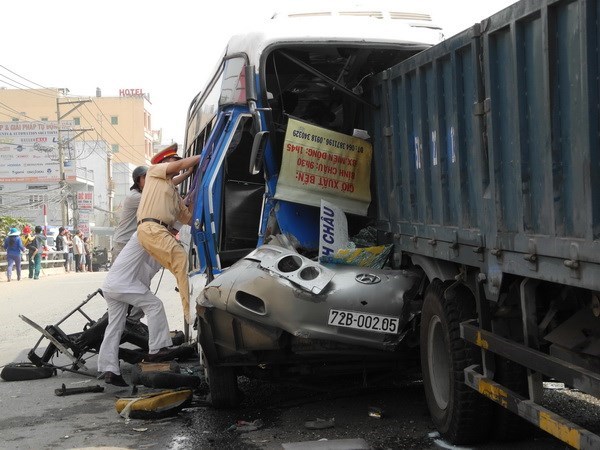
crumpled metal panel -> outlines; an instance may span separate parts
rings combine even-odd
[[[203,294],[214,306],[235,316],[245,318],[266,325],[282,329],[295,336],[314,339],[321,339],[382,349],[388,349],[402,339],[401,334],[390,334],[328,325],[329,310],[333,309],[399,317],[401,330],[412,317],[405,305],[404,296],[419,279],[419,275],[409,271],[388,270],[349,266],[324,266],[314,262],[308,267],[317,266],[324,278],[330,281],[317,293],[312,292],[313,284],[302,281],[303,285],[298,284],[296,278],[287,276],[289,273],[277,266],[276,262],[289,255],[298,255],[291,251],[268,245],[260,247],[254,252],[236,263],[206,286]]]
[[[334,272],[328,269],[322,265],[303,256],[294,251],[273,245],[260,247],[245,258],[248,259],[259,261],[261,267],[279,276],[287,279],[304,289],[315,294],[320,294],[334,276]]]

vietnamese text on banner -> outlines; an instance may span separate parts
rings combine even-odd
[[[282,164],[277,185],[275,198],[320,207],[322,198],[336,205],[346,212],[365,216],[371,200],[370,187],[370,177],[372,153],[372,146],[367,141],[290,118],[288,122],[283,151]]]

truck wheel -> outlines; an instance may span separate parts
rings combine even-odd
[[[469,290],[463,287],[453,288],[449,298],[445,298],[444,293],[449,284],[435,279],[426,290],[422,312],[420,333],[422,374],[427,403],[434,424],[442,436],[454,444],[470,444],[483,442],[489,438],[491,423],[491,403],[464,383],[464,369],[474,364],[481,364],[480,351],[474,346],[463,340],[460,336],[459,323],[476,317],[474,300]]]
[[[507,409],[495,404],[494,428],[493,433],[494,439],[506,442],[524,440],[531,436],[534,431],[533,425]],[[494,379],[500,384],[520,395],[527,397],[528,393],[527,372],[526,368],[514,362],[496,355],[495,362],[495,375]]]
[[[237,407],[240,401],[238,389],[237,378],[233,367],[216,367],[210,364],[201,351],[201,362],[204,366],[205,376],[207,382],[209,386],[210,394],[210,401],[213,407],[218,409],[231,408]]]

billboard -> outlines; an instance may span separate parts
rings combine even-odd
[[[58,125],[56,121],[38,121],[34,122],[16,121],[0,122],[0,182],[58,182],[60,178],[58,146]],[[75,180],[75,164],[71,164],[69,151],[68,147],[65,151],[65,178]],[[61,130],[74,126],[72,122],[61,121]],[[62,138],[68,138],[68,132],[64,131]]]
[[[77,206],[80,211],[86,211],[88,212],[93,210],[93,192],[77,192]]]

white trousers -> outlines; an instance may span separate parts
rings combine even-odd
[[[108,325],[105,331],[104,338],[100,348],[98,360],[98,372],[110,371],[116,374],[120,374],[118,351],[123,331],[125,327],[128,307],[132,305],[141,308],[147,317],[149,334],[149,353],[155,353],[162,348],[172,346],[168,322],[162,301],[149,291],[143,294],[122,294],[103,292],[104,297],[108,306]]]

